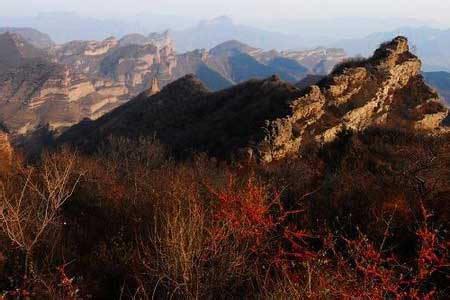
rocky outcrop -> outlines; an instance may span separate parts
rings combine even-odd
[[[270,121],[264,129],[268,133],[256,147],[259,155],[263,161],[270,161],[283,158],[290,153],[296,152],[300,146],[308,141],[313,140],[320,143],[332,141],[336,136],[338,132],[345,128],[359,131],[374,125],[379,125],[431,130],[438,132],[447,130],[441,127],[441,123],[448,114],[448,110],[440,103],[437,93],[430,88],[424,83],[421,73],[421,62],[417,57],[410,53],[407,39],[403,37],[397,37],[393,41],[383,44],[370,59],[361,61],[348,62],[338,67],[335,73],[324,79],[317,86],[312,86],[304,92],[303,96],[292,100],[290,104],[290,112],[284,117]]]
[[[439,102],[437,93],[425,84],[420,71],[422,62],[410,52],[407,41],[404,37],[399,37],[381,46],[369,60],[348,61],[336,67],[333,73],[316,84],[302,90],[273,76],[264,80],[252,80],[222,91],[213,93],[207,91],[199,81],[192,76],[187,76],[167,86],[159,93],[151,97],[143,94],[95,122],[84,122],[68,130],[60,139],[60,143],[71,143],[85,149],[93,149],[108,136],[115,135],[130,137],[155,136],[179,155],[191,150],[205,151],[215,156],[251,159],[266,163],[296,155],[303,146],[312,143],[326,143],[334,140],[339,132],[345,129],[360,131],[372,126],[384,126],[414,130],[424,130],[436,134],[449,130],[442,124],[449,111]]]

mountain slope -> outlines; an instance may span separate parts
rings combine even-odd
[[[146,136],[155,136],[178,153],[191,150],[204,151],[222,157],[236,156],[267,162],[284,158],[297,152],[299,148],[311,142],[322,143],[332,141],[342,129],[349,128],[359,131],[374,125],[379,125],[428,130],[435,132],[448,131],[440,125],[449,113],[437,99],[438,95],[424,83],[420,72],[421,62],[417,57],[410,53],[406,38],[399,37],[381,46],[371,59],[343,65],[319,83],[303,91],[274,77],[264,80],[252,80],[223,91],[213,93],[206,91],[200,82],[190,75],[167,86],[158,94],[149,98],[140,96],[94,122],[85,122],[70,129],[59,139],[59,143],[70,143],[91,150],[111,135],[131,137]]]
[[[62,135],[59,141],[74,143],[82,147],[86,146],[91,149],[107,135],[117,135],[131,137],[156,134],[159,139],[178,153],[182,153],[191,149],[210,152],[216,155],[224,156],[246,145],[254,132],[264,125],[265,120],[273,117],[286,109],[286,100],[300,93],[296,88],[275,78],[271,78],[263,81],[253,80],[219,92],[213,93],[207,91],[201,82],[190,74],[167,86],[158,94],[150,98],[138,97],[120,108],[94,122],[84,122],[72,128]]]

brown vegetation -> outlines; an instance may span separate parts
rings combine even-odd
[[[40,162],[32,166],[17,162],[7,174],[1,175],[0,288],[5,298],[75,299],[92,297],[96,299],[205,298],[257,298],[272,299],[315,298],[402,299],[445,298],[449,276],[448,245],[448,207],[450,191],[450,137],[432,137],[389,129],[374,128],[360,134],[344,131],[334,143],[319,147],[312,145],[306,148],[299,159],[263,166],[234,167],[200,155],[184,162],[172,160],[168,150],[154,140],[111,139],[96,155],[83,155],[65,150],[44,156]]]

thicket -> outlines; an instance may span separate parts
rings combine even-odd
[[[449,265],[448,229],[450,192],[450,139],[388,129],[374,128],[359,134],[344,131],[334,143],[320,147],[311,144],[299,154],[299,159],[278,162],[268,166],[245,166],[221,162],[201,154],[184,161],[175,161],[164,146],[153,140],[130,141],[114,138],[94,155],[86,155],[67,149],[45,154],[39,162],[31,165],[16,157],[13,166],[0,176],[0,291],[5,299],[31,298],[36,299],[137,299],[162,298],[200,299],[249,298],[280,299],[327,298],[390,299],[444,299],[448,293]]]

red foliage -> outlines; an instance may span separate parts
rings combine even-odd
[[[238,188],[234,177],[230,175],[227,186],[219,191],[208,188],[217,200],[214,210],[215,225],[212,230],[213,238],[213,246],[230,238],[238,245],[246,245],[257,263],[263,266],[270,266],[272,271],[290,276],[292,281],[297,281],[301,278],[296,272],[299,265],[316,256],[309,250],[305,239],[312,237],[306,231],[300,230],[292,224],[288,225],[288,216],[301,214],[304,210],[285,211],[280,202],[280,193],[274,191],[268,200],[268,192],[265,186],[257,183],[254,178],[250,178],[243,188]]]

